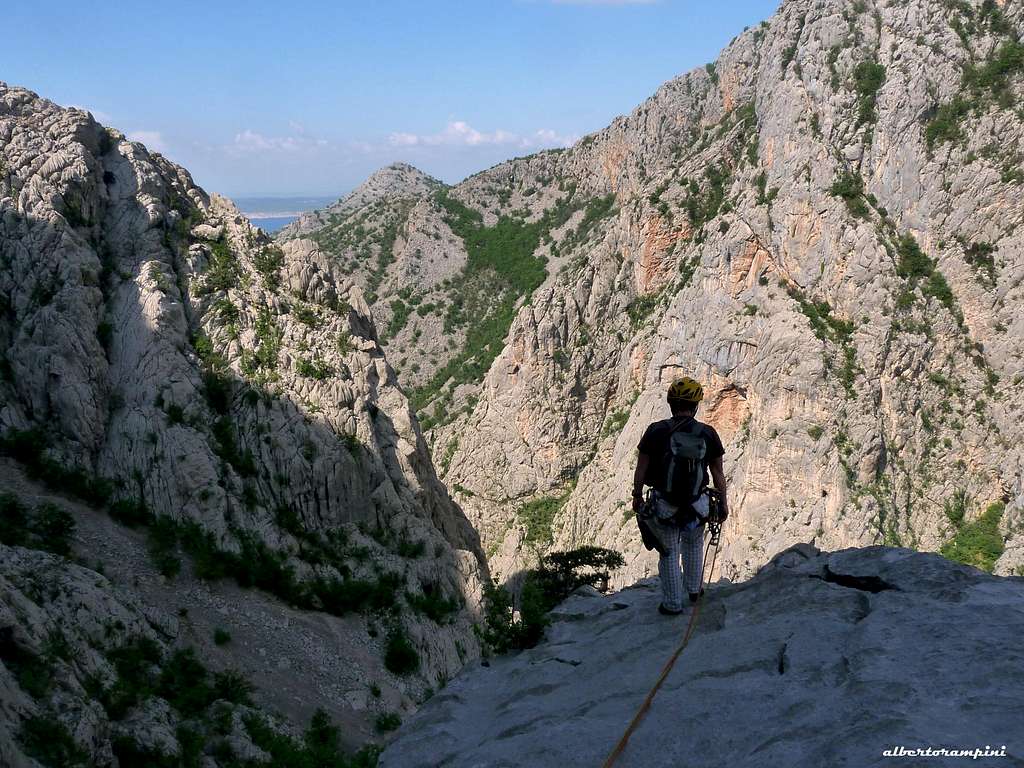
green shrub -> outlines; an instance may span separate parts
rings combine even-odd
[[[229,299],[225,297],[216,301],[213,306],[213,310],[217,317],[223,322],[229,324],[238,322],[240,318],[240,313],[238,307]]]
[[[926,126],[925,137],[930,150],[935,144],[962,138],[962,131],[960,125],[972,109],[981,109],[992,101],[1005,108],[1014,107],[1013,78],[1024,69],[1024,45],[1016,40],[1008,40],[995,49],[990,58],[976,65],[972,63],[965,68],[961,83],[962,89],[969,92],[970,97],[958,93],[948,104],[940,106],[932,120]]]
[[[109,355],[113,332],[113,326],[109,321],[103,320],[98,323],[97,328],[97,338],[105,353]]]
[[[118,762],[119,768],[177,768],[183,764],[177,757],[169,756],[160,749],[148,747],[140,743],[126,733],[113,737],[111,744],[112,751]]]
[[[71,768],[91,765],[87,752],[80,747],[63,724],[54,718],[43,715],[33,715],[22,723],[18,733],[17,738],[26,754],[48,768]]]
[[[522,504],[517,511],[517,518],[521,524],[525,526],[524,543],[544,545],[550,545],[553,536],[552,527],[554,518],[568,500],[571,490],[558,496],[544,496]]]
[[[519,597],[519,605],[515,606],[507,588],[495,582],[484,585],[483,606],[483,622],[473,627],[487,653],[504,653],[511,650],[530,648],[539,642],[549,621],[547,613],[581,585],[595,585],[606,581],[609,575],[608,571],[622,566],[625,560],[620,553],[597,547],[587,546],[567,552],[551,553],[541,558],[540,567],[524,574]]]
[[[604,439],[611,435],[620,432],[629,419],[631,410],[628,406],[612,411],[607,417],[603,426],[600,438]]]
[[[162,657],[160,650],[155,642],[142,636],[135,636],[130,638],[123,644],[107,654],[108,659],[114,666],[117,673],[117,680],[111,688],[102,692],[100,698],[107,713],[114,720],[121,720],[132,708],[155,692],[155,676]]]
[[[196,658],[194,649],[186,648],[174,651],[161,670],[156,683],[156,693],[185,716],[196,716],[203,712],[214,700],[213,690],[210,683],[208,670]]]
[[[812,329],[817,337],[824,342],[829,341],[843,345],[850,343],[855,327],[852,322],[839,319],[832,314],[832,309],[826,300],[811,300],[796,286],[786,285],[787,292],[798,304],[801,311],[808,319]]]
[[[204,283],[199,293],[204,294],[229,290],[237,287],[242,272],[237,257],[232,251],[226,240],[222,239],[210,244],[211,255],[204,277]]]
[[[757,201],[759,205],[768,205],[770,206],[779,193],[779,187],[774,187],[767,191],[767,173],[763,171],[756,177],[755,181],[758,191]]]
[[[388,634],[385,649],[385,667],[394,674],[401,675],[411,674],[419,669],[420,663],[419,655],[402,626],[397,624]]]
[[[780,61],[782,70],[785,71],[794,58],[797,50],[797,44],[793,43],[785,48],[782,53],[781,59]]]
[[[858,64],[854,70],[854,88],[858,95],[858,111],[857,126],[864,124],[873,124],[877,117],[875,109],[878,92],[886,78],[886,71],[884,66],[876,62],[864,61]]]
[[[406,593],[406,601],[413,610],[426,616],[438,624],[447,623],[450,618],[459,611],[460,605],[458,599],[446,597],[440,589],[431,585],[425,585],[422,594]]]
[[[354,348],[351,338],[351,334],[347,331],[342,331],[338,333],[337,342],[337,348],[340,355],[347,356]]]
[[[407,323],[412,308],[400,298],[391,301],[390,306],[392,315],[387,327],[386,332],[386,337],[393,337],[403,329]]]
[[[811,438],[812,440],[816,441],[821,438],[824,432],[823,428],[818,425],[813,425],[807,429],[807,433]]]
[[[425,541],[421,540],[411,541],[403,536],[398,542],[396,546],[396,553],[402,557],[412,559],[420,557],[424,554],[426,547]]]
[[[280,270],[284,263],[284,254],[281,248],[275,245],[269,245],[258,250],[253,257],[254,266],[261,275],[267,288],[273,291],[280,287]]]
[[[949,559],[979,568],[991,573],[997,560],[1004,551],[1003,535],[999,532],[999,524],[1006,506],[1000,501],[989,506],[983,514],[975,521],[962,525],[952,540],[943,545],[940,550],[941,554]]]
[[[323,360],[319,358],[311,360],[303,358],[299,358],[296,363],[296,372],[301,376],[318,380],[324,380],[330,377],[333,373],[333,368]]]
[[[948,520],[958,529],[961,527],[970,501],[965,489],[958,489],[951,498],[946,500],[944,506],[944,512]]]
[[[549,621],[546,615],[541,591],[527,579],[520,590],[519,616],[517,621],[511,595],[505,587],[494,583],[484,585],[483,604],[483,623],[475,627],[486,653],[500,654],[513,650],[533,647],[539,642]]]
[[[959,312],[956,306],[956,300],[945,278],[937,268],[935,262],[922,251],[913,236],[908,233],[901,236],[897,243],[897,274],[906,280],[910,291],[919,286],[924,295],[936,298],[960,320]]]
[[[277,325],[274,316],[268,308],[264,307],[259,310],[254,328],[256,340],[255,348],[252,352],[244,353],[241,363],[241,368],[246,375],[267,378],[272,376],[277,367],[283,334]]]
[[[1016,40],[1007,40],[996,50],[990,58],[979,65],[969,65],[965,70],[962,84],[978,96],[988,95],[1004,107],[1012,105],[1013,94],[1011,87],[1012,80],[1016,75],[1024,70],[1024,44]]]
[[[150,524],[152,516],[144,502],[133,498],[123,498],[112,502],[108,508],[108,512],[112,519],[129,527],[135,527]]]
[[[292,314],[295,319],[311,328],[318,328],[321,322],[321,316],[314,308],[303,305],[298,305],[292,308]]]
[[[798,304],[801,311],[808,319],[813,332],[823,342],[833,342],[838,348],[840,362],[837,372],[839,380],[849,397],[855,397],[854,381],[860,370],[856,360],[856,352],[851,340],[856,326],[850,321],[845,321],[833,316],[831,308],[827,301],[810,299],[796,286],[783,283],[788,293]],[[825,362],[827,370],[835,370],[835,359],[826,352]]]
[[[865,201],[864,181],[859,173],[843,170],[835,180],[830,190],[831,194],[844,200],[850,214],[856,218],[867,219],[869,215],[869,209]]]
[[[49,439],[40,428],[31,428],[26,430],[10,429],[0,438],[0,454],[7,455],[23,465],[29,477],[49,487],[75,496],[95,506],[102,506],[110,498],[113,489],[110,482],[104,478],[91,476],[83,469],[66,467],[63,463],[48,456]]]
[[[631,326],[634,330],[643,326],[650,315],[654,312],[658,305],[661,297],[660,294],[650,294],[642,296],[638,296],[631,301],[627,308],[627,313],[630,319]]]
[[[168,425],[172,426],[183,423],[184,419],[184,410],[180,405],[172,403],[166,407],[165,412],[167,417]]]
[[[214,674],[211,700],[224,700],[237,705],[252,705],[251,696],[255,689],[253,685],[237,670],[228,669]]]
[[[965,259],[978,276],[982,284],[990,288],[995,286],[996,280],[996,271],[994,254],[997,249],[995,245],[985,242],[975,242],[965,246]]]
[[[381,748],[372,745],[363,748],[349,757],[341,752],[338,728],[332,725],[329,716],[321,710],[317,710],[301,742],[270,727],[263,718],[250,714],[243,719],[247,731],[254,744],[272,757],[270,765],[277,768],[375,768]]]
[[[725,200],[726,186],[731,180],[728,167],[724,165],[710,165],[705,171],[706,186],[702,189],[695,180],[689,182],[683,202],[690,223],[695,231],[699,229],[717,215]]]
[[[214,452],[222,459],[234,468],[242,478],[253,477],[256,473],[255,458],[250,450],[240,451],[235,436],[236,427],[229,416],[222,416],[214,421],[211,427],[211,432],[214,439]]]
[[[230,406],[232,394],[232,386],[230,370],[224,357],[216,352],[211,341],[204,335],[200,334],[193,337],[192,342],[197,355],[202,365],[202,375],[205,395],[208,403],[215,412],[222,415],[227,414]]]
[[[66,511],[51,503],[42,503],[30,512],[19,498],[9,493],[2,493],[0,497],[0,541],[10,546],[22,546],[45,551],[65,557],[71,555],[71,543],[75,530],[74,518]]]
[[[935,115],[928,123],[925,130],[926,143],[929,149],[933,149],[936,144],[959,140],[962,136],[960,124],[968,115],[971,107],[969,103],[961,97],[957,96],[950,103],[940,106]]]
[[[351,612],[371,610],[387,610],[396,606],[397,592],[401,579],[397,574],[383,574],[375,580],[347,578],[343,579],[319,577],[311,584],[311,593],[321,605],[324,610],[335,615],[344,615]]]
[[[625,563],[623,556],[618,552],[604,548],[592,546],[585,546],[570,551],[550,553],[542,558],[539,567],[528,574],[528,580],[539,589],[541,602],[545,611],[549,611],[566,598],[576,589],[585,585],[596,586],[607,581],[610,571],[622,567]]]
[[[222,628],[217,627],[214,631],[213,636],[214,641],[217,646],[222,646],[228,644],[232,638],[230,632]]]
[[[390,712],[379,714],[375,722],[375,728],[379,733],[383,733],[393,731],[400,727],[402,721],[400,716],[397,713]]]
[[[38,655],[17,643],[14,638],[13,628],[9,626],[0,628],[0,661],[14,677],[19,687],[33,699],[41,699],[50,689],[53,679],[53,659]]]

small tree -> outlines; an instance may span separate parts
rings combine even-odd
[[[609,571],[624,565],[624,558],[620,553],[599,547],[587,546],[570,551],[551,553],[541,559],[539,567],[524,574],[519,594],[518,611],[509,589],[495,582],[484,587],[484,622],[475,628],[486,653],[502,654],[512,650],[534,647],[543,637],[544,631],[550,621],[547,613],[580,586],[597,584],[608,579]]]

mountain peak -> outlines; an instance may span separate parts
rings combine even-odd
[[[417,194],[428,192],[437,187],[443,183],[412,165],[404,162],[394,162],[377,170],[352,192],[350,196],[363,191],[378,195],[394,195]]]
[[[280,240],[291,239],[319,228],[333,215],[343,215],[383,201],[393,201],[430,194],[445,184],[411,165],[403,162],[395,162],[377,170],[351,192],[326,208],[303,214],[299,219],[280,230],[276,237]]]

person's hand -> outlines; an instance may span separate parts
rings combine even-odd
[[[639,514],[643,506],[643,496],[634,494],[632,498],[632,509],[635,514]]]
[[[728,506],[724,501],[720,507],[719,519],[721,523],[722,522],[726,521],[729,516],[729,511]]]

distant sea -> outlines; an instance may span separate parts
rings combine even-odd
[[[238,208],[257,226],[269,233],[275,232],[297,219],[301,213],[326,207],[338,199],[341,195],[329,197],[239,197],[233,199]]]

